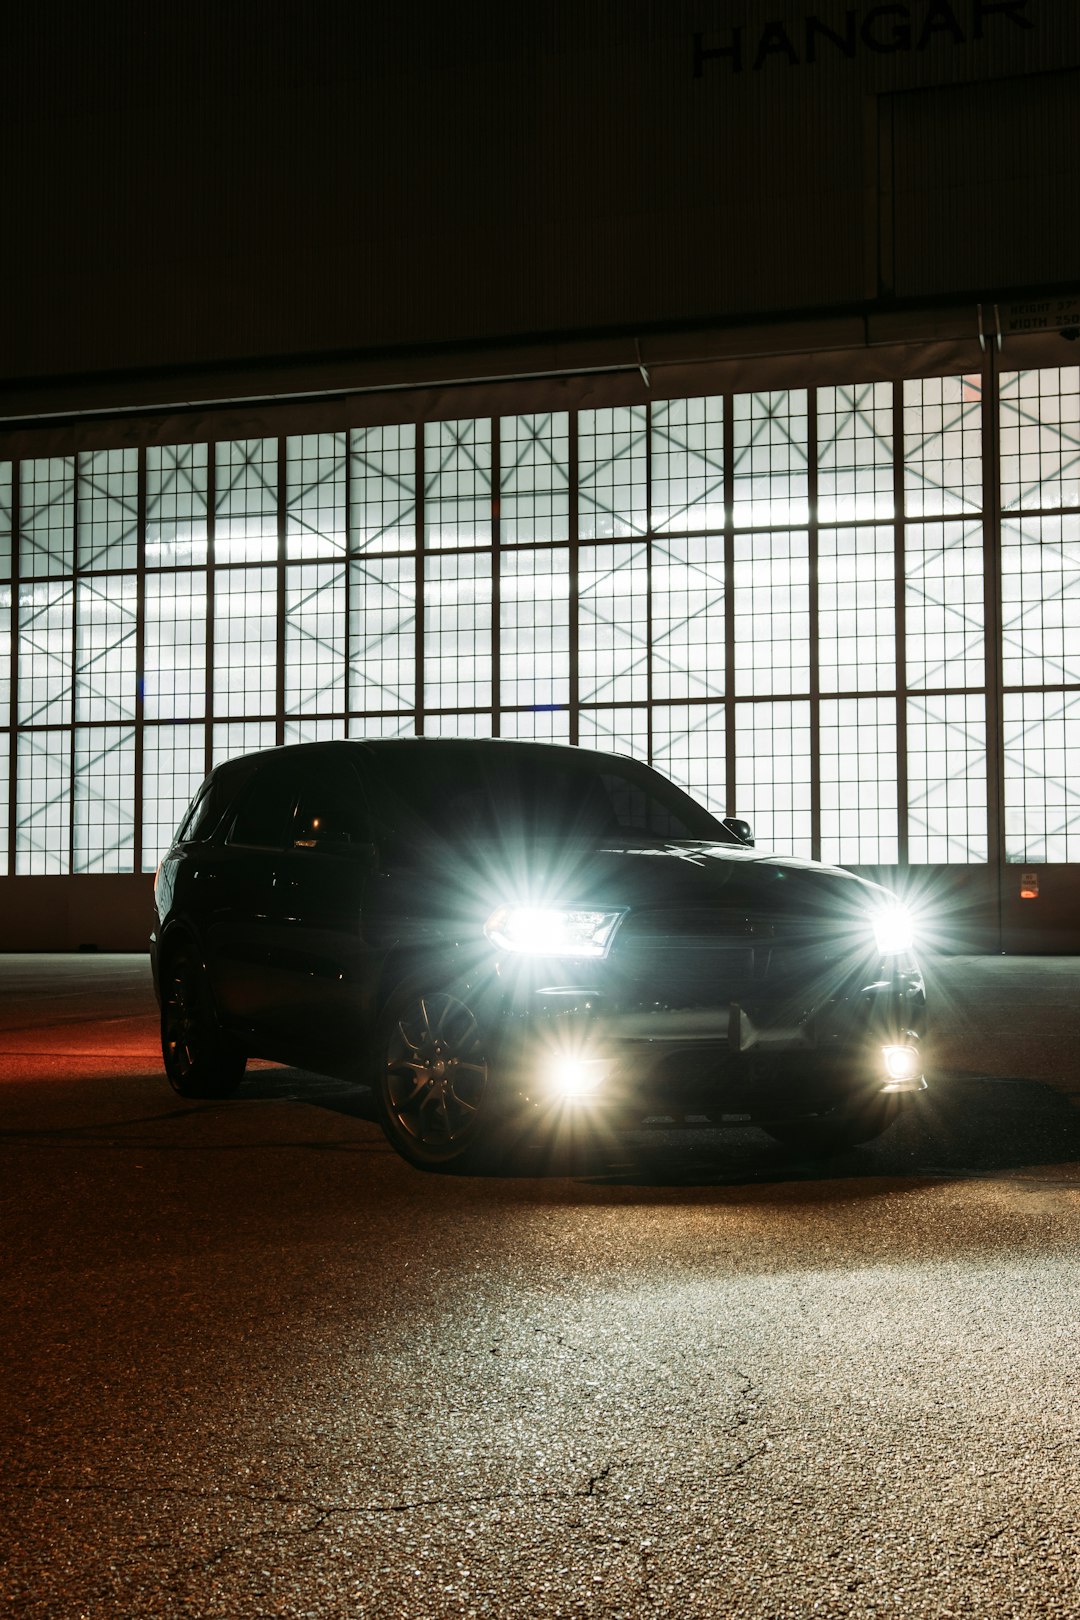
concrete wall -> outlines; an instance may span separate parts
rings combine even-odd
[[[1036,867],[1039,893],[1035,901],[1020,898],[1022,868],[1008,866],[1001,878],[990,867],[914,868],[904,878],[912,903],[924,914],[927,939],[934,949],[955,952],[1059,953],[1080,951],[1080,869],[1073,866]],[[76,951],[80,949],[139,951],[148,950],[153,894],[151,874],[0,877],[0,951]],[[888,884],[897,882],[896,872],[865,869],[866,877]]]
[[[152,923],[153,881],[152,874],[122,874],[118,875],[12,876],[0,878],[0,951],[75,951],[84,947],[102,950],[147,951]]]

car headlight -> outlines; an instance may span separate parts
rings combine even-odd
[[[620,911],[535,909],[522,907],[500,907],[488,919],[484,929],[489,939],[503,950],[536,955],[571,956],[598,958],[605,955],[619,921],[624,913]]]
[[[874,914],[872,921],[877,948],[884,955],[898,955],[911,951],[914,944],[914,928],[912,915],[899,901],[883,907]]]

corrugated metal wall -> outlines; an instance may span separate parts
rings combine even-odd
[[[1080,8],[1050,0],[923,0],[887,6],[806,0],[622,0],[434,7],[413,3],[195,4],[178,9],[62,5],[27,9],[7,21],[4,58],[7,254],[0,340],[8,379],[221,364],[229,359],[374,350],[668,325],[854,306],[880,293],[957,295],[1070,279],[1077,268],[1075,213],[1069,207],[1079,141],[1074,77],[1057,71],[1080,64]]]
[[[963,287],[982,290],[1038,284],[1055,264],[1060,277],[1076,275],[1080,260],[1080,214],[1073,202],[1080,194],[1080,70],[907,92],[880,99],[880,117],[889,127],[892,150],[893,263],[882,272],[898,297],[948,295]]]

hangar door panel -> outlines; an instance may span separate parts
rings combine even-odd
[[[1003,370],[991,352],[981,373],[742,392],[419,422],[23,460],[0,474],[14,539],[0,559],[0,756],[6,763],[11,809],[0,861],[14,875],[152,871],[197,783],[216,759],[276,743],[346,736],[491,735],[573,742],[648,758],[717,812],[751,820],[760,844],[841,864],[943,882],[1019,926],[1066,916],[1067,874],[1080,868],[1080,369]],[[1021,874],[1042,872],[1038,911],[1020,905]]]

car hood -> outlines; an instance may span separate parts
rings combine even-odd
[[[862,918],[891,898],[887,891],[851,873],[813,861],[748,848],[708,843],[613,843],[603,847],[535,842],[463,849],[432,842],[392,861],[387,875],[400,903],[408,896],[408,912],[425,911],[432,922],[455,919],[458,924],[480,926],[497,906],[609,909],[677,918],[680,913],[716,912],[732,918],[811,920]]]

